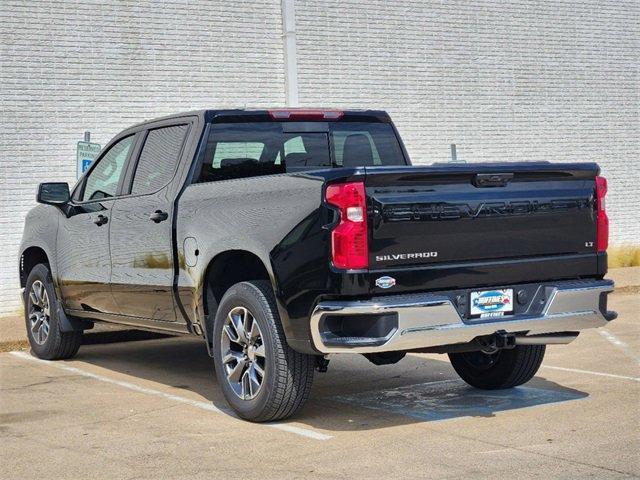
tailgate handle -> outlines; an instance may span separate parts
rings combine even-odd
[[[513,179],[514,175],[513,173],[493,173],[489,174],[477,174],[473,181],[473,185],[480,188],[487,187],[504,187]]]

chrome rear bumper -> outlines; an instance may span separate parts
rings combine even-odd
[[[615,312],[605,312],[600,295],[614,290],[614,282],[607,280],[563,282],[544,285],[548,292],[543,308],[537,315],[515,315],[479,320],[466,319],[461,316],[449,297],[431,293],[389,296],[359,301],[326,301],[318,303],[311,316],[311,332],[315,348],[322,353],[367,353],[416,349],[471,342],[475,337],[491,335],[499,331],[515,333],[524,340],[519,343],[537,343],[531,336],[559,332],[574,332],[602,326],[615,317]],[[371,339],[347,338],[340,344],[327,341],[326,332],[321,332],[321,321],[325,315],[336,316],[369,315],[397,315],[397,328],[392,329],[384,338]],[[565,341],[552,340],[544,343],[568,343],[576,337],[568,334]]]

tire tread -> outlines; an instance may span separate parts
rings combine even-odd
[[[255,421],[271,421],[289,417],[299,409],[308,399],[311,389],[315,367],[312,356],[298,353],[286,344],[283,328],[278,318],[272,318],[277,333],[274,337],[274,351],[279,360],[275,363],[280,366],[277,373],[278,377],[276,395],[276,399],[264,413]],[[269,281],[263,281],[242,282],[248,283],[258,290],[262,300],[268,303],[272,314],[278,311]]]

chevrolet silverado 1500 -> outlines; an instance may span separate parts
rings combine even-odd
[[[331,353],[359,353],[378,365],[396,363],[408,352],[446,353],[460,377],[478,389],[512,388],[530,380],[541,365],[546,345],[571,343],[582,329],[603,326],[617,315],[606,308],[613,283],[605,279],[608,223],[605,207],[606,182],[596,164],[532,162],[412,165],[390,117],[382,111],[280,110],[209,110],[170,116],[131,127],[116,136],[71,191],[66,183],[39,184],[36,206],[27,215],[19,263],[27,330],[33,353],[44,359],[68,359],[78,352],[83,331],[99,321],[200,336],[213,359],[218,382],[232,408],[242,417],[254,421],[276,420],[293,414],[308,398],[315,370],[325,370]]]

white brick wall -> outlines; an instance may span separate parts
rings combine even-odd
[[[295,0],[300,100],[303,104],[387,109],[393,115],[415,163],[449,160],[449,143],[457,143],[459,157],[467,161],[504,160],[599,161],[610,181],[609,209],[612,222],[612,243],[639,243],[640,228],[635,206],[640,203],[639,76],[640,5],[636,1],[461,2],[357,0]],[[75,145],[86,129],[92,131],[92,140],[104,145],[117,131],[146,118],[196,108],[284,105],[284,69],[280,0],[237,1],[24,1],[0,1],[0,246],[0,313],[10,313],[19,307],[16,259],[24,215],[33,204],[36,184],[45,180],[75,181]]]
[[[30,1],[20,2],[3,0],[0,4],[0,110],[0,313],[10,313],[19,308],[17,268],[17,253],[25,214],[33,206],[36,184],[48,180],[75,181],[75,149],[85,130],[92,131],[92,140],[103,145],[120,130],[145,119],[176,112],[212,106],[230,107],[278,105],[284,103],[284,79],[280,5],[278,0],[230,2],[224,0],[178,1]]]
[[[450,143],[457,143],[458,157],[466,161],[544,160],[555,161],[597,161],[609,180],[610,191],[607,201],[611,222],[611,244],[640,243],[640,150],[640,1],[597,0],[593,1],[446,1],[324,0],[296,0],[297,46],[299,92],[302,104],[382,108],[391,112],[415,164],[450,160]]]

